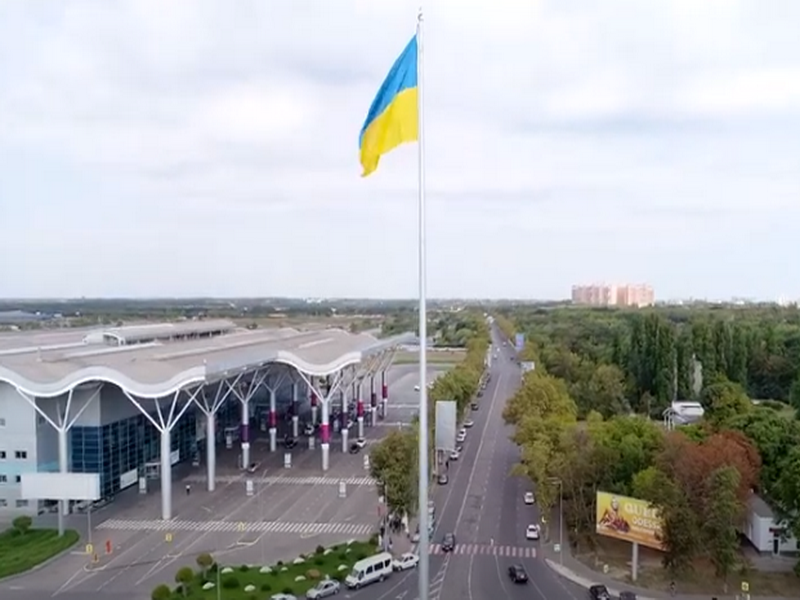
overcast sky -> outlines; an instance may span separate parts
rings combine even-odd
[[[418,0],[107,1],[7,0],[0,3],[0,297],[85,296],[330,296],[413,297],[417,292],[416,146],[406,145],[385,157],[375,175],[361,180],[356,141],[368,108],[389,67],[414,33]],[[660,297],[800,297],[800,234],[800,3],[796,0],[526,0],[434,0],[425,14],[426,148],[430,296],[563,298],[573,283],[647,281]]]

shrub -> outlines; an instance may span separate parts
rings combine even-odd
[[[243,565],[239,567],[240,572],[245,573],[249,571],[250,569],[251,568],[247,565]]]
[[[321,578],[321,573],[319,570],[315,569],[309,569],[305,574],[307,579],[312,580],[316,580]]]
[[[168,600],[172,597],[172,593],[169,587],[164,584],[160,584],[153,589],[151,593],[151,600]]]
[[[12,520],[12,524],[13,528],[21,535],[23,535],[28,532],[32,525],[32,517],[25,515],[21,515]]]
[[[282,560],[278,560],[276,564],[279,568],[284,566],[284,562]]]
[[[319,557],[313,561],[315,565],[320,566],[322,566],[325,562],[323,558]]]
[[[379,539],[379,535],[377,534],[373,534],[369,539],[369,544],[374,546],[378,545]]]
[[[339,552],[338,558],[342,561],[346,561],[347,559],[348,558],[346,553],[345,552],[341,552],[340,554]]]
[[[272,590],[272,588],[270,584],[268,583],[264,583],[260,586],[260,590],[264,592],[268,592]]]
[[[356,560],[362,560],[366,558],[367,558],[367,554],[364,552],[358,552],[356,556]]]
[[[291,587],[287,586],[283,588],[282,593],[287,594],[293,594],[294,592],[294,591]]]
[[[196,556],[196,562],[198,566],[203,574],[207,573],[214,563],[213,557],[208,553],[202,553]]]
[[[340,582],[343,582],[346,577],[346,572],[344,571],[337,571],[336,573],[329,577]]]
[[[234,576],[230,575],[225,577],[222,581],[222,587],[226,589],[237,589],[240,585],[239,579]]]
[[[325,550],[324,546],[320,545],[319,544],[316,548],[315,553],[319,555],[322,555],[325,551]]]

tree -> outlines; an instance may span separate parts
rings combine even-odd
[[[385,499],[386,505],[391,512],[400,515],[415,514],[418,506],[418,476],[418,437],[413,429],[392,430],[381,442],[373,446],[370,456],[370,469],[372,477],[378,482],[379,492]]]
[[[188,595],[189,585],[193,582],[195,574],[191,568],[187,566],[181,568],[176,572],[175,579],[176,583],[180,585],[182,593],[184,597]]]
[[[600,365],[594,370],[588,383],[588,390],[592,400],[592,409],[597,411],[606,418],[613,416],[630,412],[630,406],[625,397],[625,390],[624,373],[615,365]]]
[[[707,501],[703,522],[703,530],[708,551],[715,566],[717,576],[727,581],[727,577],[737,562],[739,544],[737,528],[740,524],[745,507],[737,496],[739,485],[740,476],[735,467],[727,466],[714,470],[707,482]]]
[[[677,485],[668,479],[671,485],[663,490],[663,496],[654,500],[653,505],[658,508],[662,521],[662,540],[664,544],[663,566],[674,577],[692,570],[694,560],[701,548],[700,524],[697,514],[692,506],[692,501],[686,493]]]
[[[12,527],[21,535],[25,535],[29,531],[32,526],[32,518],[26,515],[22,515],[13,519],[12,523]]]
[[[160,584],[153,589],[151,593],[151,600],[169,600],[172,596],[172,592],[168,586],[164,584]]]
[[[737,416],[748,413],[752,408],[752,404],[745,391],[740,385],[726,380],[706,386],[701,393],[701,402],[704,406],[706,412],[705,417],[712,425],[718,428],[724,427]]]
[[[202,575],[205,577],[209,568],[214,564],[214,560],[210,553],[202,553],[197,555],[196,560],[197,565],[201,570]]]

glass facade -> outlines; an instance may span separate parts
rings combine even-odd
[[[160,433],[144,415],[139,414],[101,427],[85,427],[75,426],[70,431],[70,471],[100,474],[101,493],[104,499],[114,496],[120,490],[120,477],[123,473],[136,469],[140,471],[140,477],[145,463],[158,461],[160,456]],[[196,451],[196,411],[190,411],[183,415],[171,433],[171,450],[180,452],[180,462],[189,459]]]

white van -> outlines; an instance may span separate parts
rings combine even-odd
[[[351,572],[345,579],[345,585],[351,589],[358,589],[369,584],[387,579],[393,574],[393,565],[392,567],[393,556],[387,552],[383,552],[361,560],[355,563]]]

